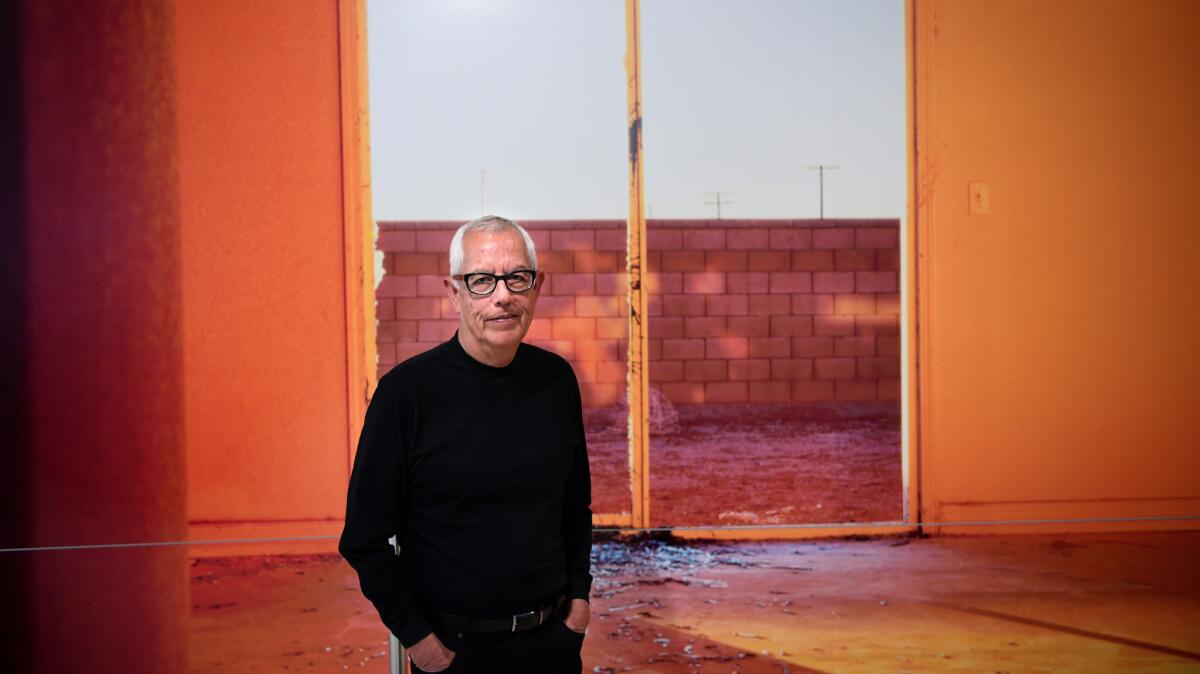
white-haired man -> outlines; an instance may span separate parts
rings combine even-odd
[[[444,282],[461,321],[452,339],[399,365],[382,377],[367,411],[348,492],[347,515],[339,550],[358,573],[363,594],[373,602],[385,624],[406,647],[415,671],[557,673],[582,671],[580,652],[589,618],[591,524],[589,471],[578,385],[570,365],[558,355],[522,342],[531,324],[544,273],[537,271],[535,247],[527,232],[514,221],[490,215],[460,226],[450,245],[451,277]],[[401,551],[397,557],[387,540],[395,534]]]

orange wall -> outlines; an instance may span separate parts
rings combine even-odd
[[[340,530],[348,457],[346,282],[343,237],[342,142],[337,3],[189,0],[178,3],[176,22],[178,66],[185,393],[189,511],[192,539],[329,534]],[[192,548],[192,555],[214,552],[215,548]]]
[[[1200,515],[1200,208],[1195,200],[1200,179],[1200,67],[1200,2],[983,2],[918,0],[915,5],[917,172],[916,178],[921,330],[921,472],[925,521],[1027,518]],[[968,215],[968,182],[985,181],[990,185],[991,215]],[[963,529],[954,533],[997,533],[997,528]],[[1166,522],[1153,526],[1179,528],[1195,522]],[[1077,524],[1031,529],[1085,529]]]

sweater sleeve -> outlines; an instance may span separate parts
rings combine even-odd
[[[363,594],[373,603],[385,625],[408,648],[429,634],[432,630],[408,583],[402,561],[388,539],[395,534],[399,539],[403,523],[405,452],[400,425],[400,397],[395,379],[385,377],[380,383],[367,409],[349,484],[345,524],[339,544],[339,552],[357,572]]]
[[[564,492],[563,535],[565,545],[567,578],[567,599],[589,599],[592,580],[590,569],[590,559],[592,540],[592,524],[590,470],[582,416],[582,407],[578,384],[568,365],[572,392],[572,408],[577,436],[571,470]]]

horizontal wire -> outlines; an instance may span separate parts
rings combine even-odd
[[[882,522],[781,524],[710,526],[624,527],[593,527],[594,532],[647,532],[696,531],[750,531],[757,530],[887,528],[910,526],[923,528],[936,527],[1070,524],[1176,521],[1200,521],[1200,515],[1183,515],[1179,516],[1155,516],[1013,520],[989,520],[911,523],[902,521]],[[329,535],[323,536],[167,541],[139,543],[120,543],[0,548],[0,553],[59,551],[151,547],[312,541],[337,540],[340,536]]]

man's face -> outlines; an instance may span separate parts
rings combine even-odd
[[[447,283],[448,292],[460,316],[460,338],[480,351],[489,353],[514,351],[530,327],[543,276],[539,273],[532,289],[523,293],[511,293],[503,281],[498,281],[492,293],[482,297],[471,294],[462,281]],[[499,276],[523,269],[531,269],[523,239],[517,231],[503,230],[496,232],[471,231],[463,238],[464,258],[461,274],[484,272]]]

